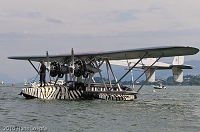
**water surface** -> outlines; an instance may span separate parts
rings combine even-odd
[[[66,132],[142,132],[189,132],[187,131],[194,132],[200,131],[200,87],[194,86],[167,86],[167,89],[153,91],[153,88],[149,86],[142,88],[135,101],[117,101],[95,100],[80,100],[76,101],[62,100],[50,100],[30,99],[26,99],[23,97],[18,95],[23,87],[19,85],[15,86],[7,85],[0,85],[0,131],[4,132],[4,129],[12,131],[31,131]]]

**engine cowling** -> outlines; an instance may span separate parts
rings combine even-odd
[[[75,64],[74,75],[76,77],[84,76],[82,77],[87,78],[89,73],[95,73],[101,71],[100,69],[96,68],[89,64],[84,64],[86,63],[80,60],[76,60],[78,61],[75,61],[74,66]],[[50,75],[51,77],[55,77],[57,76],[61,78],[65,75],[63,74],[66,74],[70,72],[71,71],[72,73],[72,67],[63,65],[60,65],[59,62],[54,61],[50,63]]]
[[[50,76],[53,77],[59,76],[57,77],[61,78],[65,75],[64,74],[69,72],[68,69],[68,67],[63,65],[60,65],[58,62],[54,61],[52,63],[51,61],[50,68]]]

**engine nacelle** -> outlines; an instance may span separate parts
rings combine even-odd
[[[57,62],[53,61],[52,63],[51,61],[50,68],[50,76],[53,77],[59,76],[57,77],[61,78],[65,75],[63,74],[69,73],[69,69],[68,71],[69,68],[67,66],[61,65]]]
[[[75,64],[74,71],[74,75],[77,77],[84,76],[82,77],[86,78],[88,77],[88,73],[93,73],[100,72],[101,70],[89,64],[84,64],[86,63],[80,60],[77,61],[73,64]],[[65,75],[63,74],[66,74],[70,72],[72,72],[73,68],[72,70],[72,67],[63,65],[60,65],[58,62],[54,61],[52,63],[51,61],[50,68],[50,75],[51,77],[55,77],[57,76],[61,78]]]

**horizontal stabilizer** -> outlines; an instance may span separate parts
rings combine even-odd
[[[172,70],[175,83],[176,82],[183,82],[183,70],[177,67],[172,67]]]
[[[152,65],[152,62],[153,64],[156,60],[156,58],[147,58],[146,60],[142,60],[142,62],[146,65],[144,66],[148,66]]]
[[[194,68],[190,65],[171,65],[170,68],[174,67],[182,69],[192,69]]]

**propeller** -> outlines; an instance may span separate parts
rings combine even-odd
[[[71,57],[72,65],[71,63],[72,72],[72,76],[74,76],[74,72],[75,68],[74,63],[74,52],[72,47],[71,52]]]
[[[49,74],[49,77],[51,83],[51,79],[50,72],[51,72],[50,69],[49,56],[48,51],[46,51],[47,64],[46,68]]]
[[[46,67],[50,75],[50,68],[49,59],[49,55],[47,50],[46,52],[47,62],[47,66]]]
[[[73,87],[74,85],[75,78],[74,75],[75,68],[74,63],[74,51],[72,47],[71,52],[71,64],[72,72],[71,76],[73,80]]]

